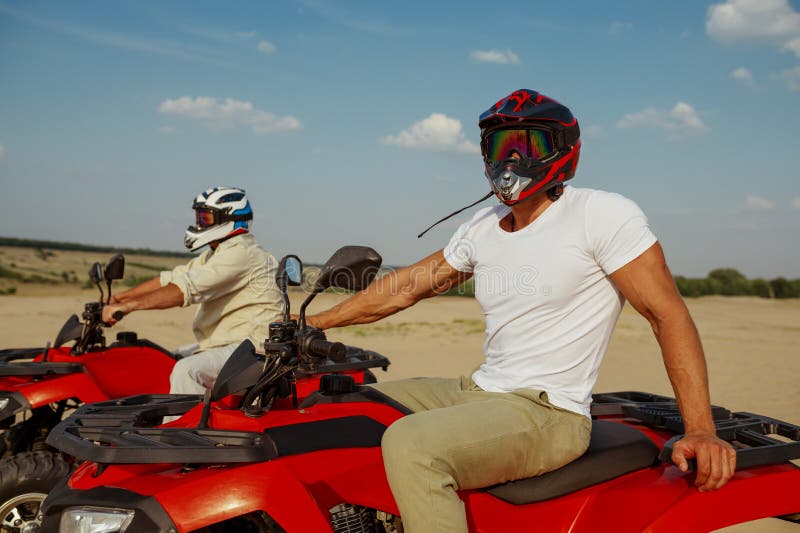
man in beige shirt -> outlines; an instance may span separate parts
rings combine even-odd
[[[187,228],[185,244],[192,252],[206,245],[208,249],[185,265],[181,265],[116,296],[103,311],[103,320],[111,324],[116,322],[113,316],[118,310],[124,314],[143,309],[163,309],[200,303],[193,324],[193,330],[198,343],[193,355],[180,359],[176,364],[170,378],[172,394],[191,393],[200,394],[212,386],[220,370],[233,351],[246,338],[258,346],[268,337],[268,326],[283,314],[284,302],[274,280],[278,261],[259,246],[254,236],[249,233],[252,211],[242,188],[216,187],[198,195],[193,204],[196,214],[196,224]]]

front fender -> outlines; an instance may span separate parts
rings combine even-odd
[[[109,399],[87,373],[80,372],[70,374],[48,377],[38,380],[29,379],[17,381],[12,384],[8,382],[0,384],[0,394],[19,396],[23,397],[31,409],[70,398],[76,398],[85,404]]]
[[[97,464],[85,463],[75,471],[64,490],[64,497],[48,498],[45,513],[57,524],[59,511],[79,499],[82,505],[116,508],[137,508],[130,505],[130,497],[120,497],[102,491],[113,487],[120,495],[127,494],[156,503],[178,532],[192,531],[238,517],[261,511],[266,513],[288,532],[331,533],[327,512],[322,509],[306,487],[283,461],[277,460],[232,467],[216,465],[187,471],[179,465],[112,465],[98,475]],[[155,516],[159,513],[147,512],[147,516]]]
[[[307,489],[281,461],[271,461],[232,468],[208,468],[194,483],[174,483],[169,489],[160,491],[154,495],[167,512],[180,531],[190,531],[236,517],[259,511],[265,512],[287,531],[302,531],[306,533],[322,532],[329,533],[331,529],[326,511],[320,509],[316,501]]]

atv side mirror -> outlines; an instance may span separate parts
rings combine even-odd
[[[105,268],[104,273],[104,279],[109,281],[122,279],[124,275],[125,260],[123,254],[116,254],[110,259]]]
[[[103,274],[103,270],[100,263],[96,262],[89,268],[89,278],[94,284],[98,284],[104,279]]]
[[[235,350],[222,368],[214,384],[211,394],[211,401],[216,401],[229,395],[243,390],[255,384],[261,375],[265,363],[257,357],[254,346],[251,341],[245,339]]]
[[[281,258],[276,275],[276,283],[284,299],[284,322],[290,321],[290,303],[287,291],[287,286],[298,286],[302,283],[303,271],[302,261],[295,255],[288,255]]]
[[[295,255],[286,255],[281,260],[276,275],[276,283],[281,291],[285,291],[287,286],[299,286],[302,282],[303,268],[302,261]]]
[[[382,263],[382,258],[373,248],[361,246],[344,246],[334,253],[322,268],[311,293],[302,304],[300,312],[300,329],[304,330],[306,326],[305,313],[307,307],[316,295],[322,292],[327,288],[334,287],[355,291],[364,290],[374,279]]]
[[[321,292],[330,287],[335,287],[353,291],[359,291],[365,289],[374,279],[382,263],[382,258],[373,248],[361,246],[344,246],[335,252],[322,268],[313,289],[315,293]]]

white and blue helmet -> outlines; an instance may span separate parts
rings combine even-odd
[[[232,187],[217,187],[207,190],[196,197],[192,206],[196,215],[196,224],[187,228],[184,241],[185,245],[190,251],[194,251],[212,242],[222,240],[249,231],[253,214],[243,189]]]

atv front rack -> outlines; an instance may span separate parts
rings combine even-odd
[[[21,362],[17,363],[11,362],[0,362],[0,376],[31,376],[36,377],[50,375],[63,375],[81,372],[83,371],[83,365],[78,363],[48,362]]]
[[[731,412],[723,407],[712,406],[712,416],[718,437],[732,444],[737,454],[737,469],[776,464],[800,458],[800,427],[795,425],[768,417],[745,412]],[[678,434],[667,441],[659,455],[659,459],[664,462],[670,462],[674,444],[684,436],[684,424],[676,401],[672,398],[641,392],[626,391],[613,393],[595,394],[593,398],[592,417],[614,416],[634,419],[647,426],[666,430]],[[693,459],[688,466],[692,469],[696,468]]]
[[[366,416],[358,415],[273,427],[261,432],[218,430],[207,428],[166,427],[162,428],[140,427],[136,424],[156,424],[161,416],[181,414],[199,403],[201,396],[140,395],[119,400],[84,406],[52,430],[47,440],[48,444],[80,459],[93,461],[101,465],[101,469],[110,464],[152,464],[157,463],[186,464],[218,464],[263,462],[282,456],[330,449],[379,446],[386,426]]]
[[[26,348],[4,349],[0,349],[0,362],[7,362],[18,359],[32,359],[45,351],[44,347],[39,348]]]
[[[203,428],[162,428],[146,427],[160,423],[163,416],[179,416],[201,403],[202,395],[139,395],[122,399],[92,404],[81,407],[69,418],[58,424],[51,432],[47,440],[47,444],[78,458],[91,460],[101,464],[140,463],[238,463],[264,461],[275,457],[277,452],[274,443],[267,435],[252,432],[219,430]]]

